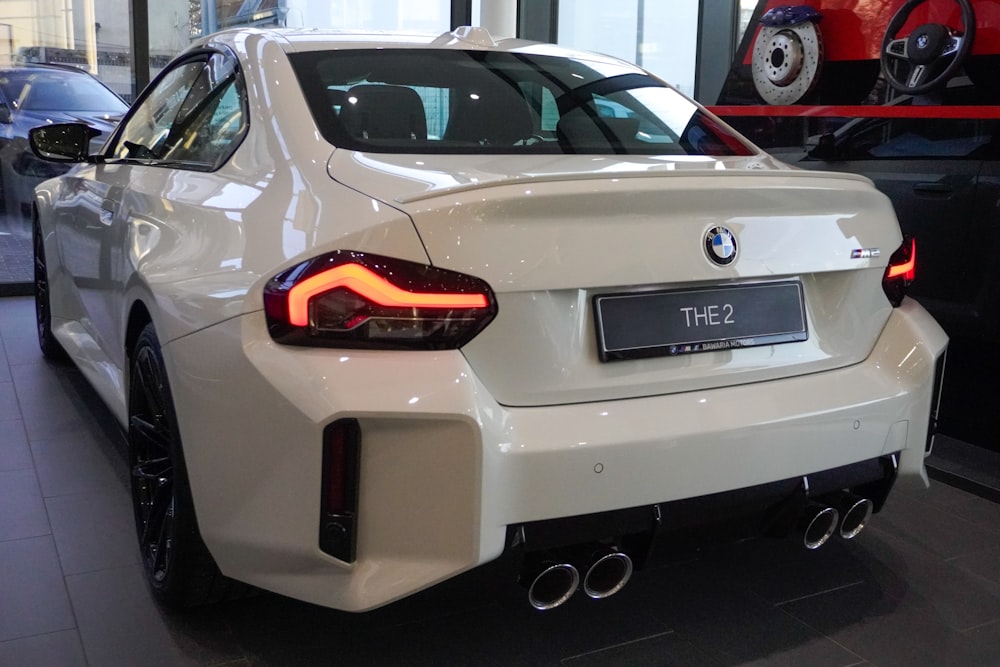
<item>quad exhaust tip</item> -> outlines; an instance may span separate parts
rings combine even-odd
[[[576,567],[568,563],[556,563],[550,562],[542,565],[540,570],[531,580],[528,591],[528,600],[533,608],[544,611],[555,608],[565,603],[571,597],[578,587],[580,580],[579,572]]]
[[[827,542],[836,531],[844,539],[852,539],[862,532],[873,512],[873,504],[870,499],[861,497],[845,491],[829,506],[818,503],[812,503],[806,507],[799,522],[798,529],[802,536],[804,546],[811,550],[817,549]]]
[[[592,599],[601,599],[606,598],[620,591],[628,582],[633,571],[633,564],[631,559],[627,554],[608,548],[596,554],[583,579],[583,589],[585,594]]]
[[[811,504],[805,510],[800,521],[799,528],[801,532],[804,546],[810,550],[815,550],[824,545],[837,529],[839,518],[839,512],[835,508],[818,504]]]
[[[840,523],[840,536],[845,539],[852,539],[862,532],[873,512],[873,504],[871,500],[851,494],[845,494],[838,504],[843,517]]]
[[[556,608],[569,600],[578,588],[582,587],[585,594],[592,599],[604,599],[617,593],[628,583],[634,568],[632,559],[625,553],[600,544],[588,547],[576,547],[569,552],[576,557],[555,557],[551,555],[534,556],[519,579],[528,589],[528,601],[533,608],[544,611]]]

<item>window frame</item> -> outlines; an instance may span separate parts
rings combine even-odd
[[[173,62],[159,74],[136,101],[114,131],[101,156],[110,164],[130,164],[207,172],[217,171],[232,157],[248,134],[250,124],[245,82],[238,58],[227,48],[206,48],[191,52],[185,57]],[[205,94],[194,105],[181,122],[192,126],[202,118],[198,112],[219,99],[217,92],[231,85],[235,87],[241,119],[238,131],[233,137],[230,145],[210,162],[170,156],[177,144],[172,144],[168,152],[162,155],[148,154],[140,156],[118,155],[132,122],[141,114],[147,112],[147,103],[159,93],[164,80],[180,69],[189,66],[194,63],[199,63],[201,70],[184,89],[183,97],[167,127],[167,138],[172,134],[178,117],[186,105],[192,93],[207,70],[230,68],[231,73],[219,81],[214,81]],[[210,62],[216,57],[221,58],[224,68],[211,68]]]

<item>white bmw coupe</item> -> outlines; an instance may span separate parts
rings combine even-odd
[[[923,461],[930,445],[948,338],[906,291],[916,258],[912,243],[903,239],[890,203],[864,177],[796,170],[776,162],[698,105],[649,73],[613,58],[517,40],[496,41],[482,29],[463,28],[438,37],[238,29],[203,38],[170,64],[141,95],[99,154],[89,154],[86,125],[49,125],[32,130],[32,148],[41,158],[77,164],[68,174],[39,185],[33,209],[38,333],[43,353],[73,360],[127,430],[136,529],[149,585],[164,603],[188,606],[232,595],[245,583],[330,607],[358,611],[381,606],[493,560],[516,561],[532,605],[547,610],[578,591],[596,599],[613,594],[663,545],[722,527],[729,538],[795,534],[810,548],[858,534],[896,482],[926,483]]]

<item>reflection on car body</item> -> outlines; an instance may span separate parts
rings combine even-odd
[[[594,599],[614,594],[651,555],[655,539],[679,540],[693,528],[725,525],[728,538],[796,533],[813,549],[836,533],[853,538],[897,482],[921,484],[947,338],[930,316],[905,294],[913,248],[904,242],[889,201],[861,177],[794,170],[774,160],[678,91],[629,63],[462,28],[439,38],[256,30],[224,32],[200,40],[163,71],[131,109],[100,153],[37,188],[34,228],[39,341],[47,356],[69,355],[128,431],[133,505],[145,573],[157,597],[170,604],[197,604],[235,593],[237,580],[340,609],[359,611],[383,605],[503,556],[519,561],[531,604],[542,610],[562,604],[578,587]],[[71,158],[84,144],[59,147],[74,130],[57,124],[32,131],[36,152]],[[97,265],[74,267],[66,259],[94,244]]]

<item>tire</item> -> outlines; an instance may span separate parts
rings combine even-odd
[[[131,360],[128,411],[129,416],[128,445],[133,511],[145,577],[156,599],[166,606],[175,608],[192,607],[233,597],[247,587],[222,575],[200,536],[184,460],[176,416],[160,346],[153,327],[150,323],[140,332]]]
[[[53,334],[51,327],[51,314],[48,272],[43,239],[41,234],[39,222],[36,217],[33,222],[32,229],[34,276],[34,288],[36,323],[36,329],[39,346],[45,358],[55,361],[63,361],[67,359],[67,354]]]

